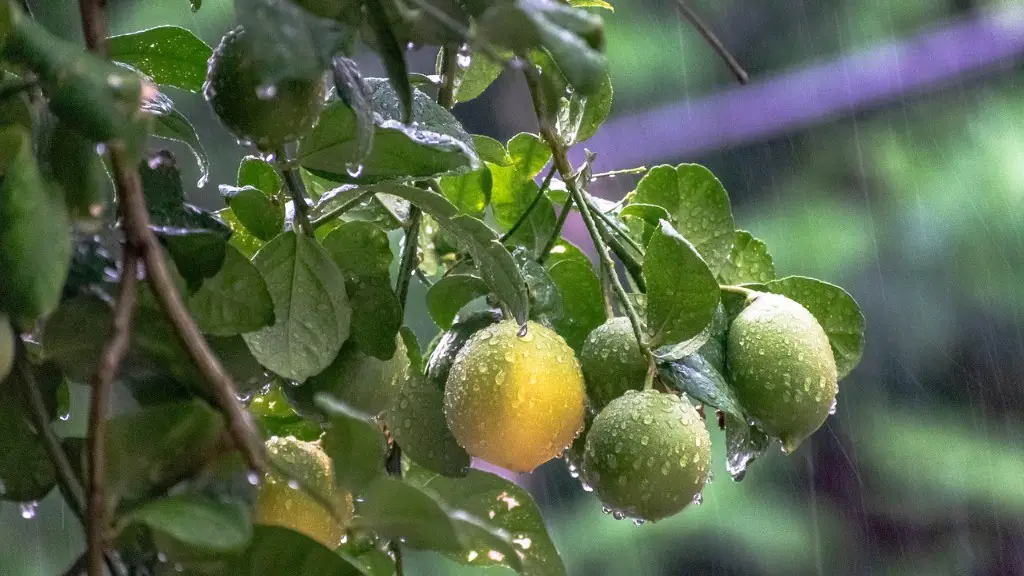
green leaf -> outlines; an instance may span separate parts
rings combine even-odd
[[[669,213],[662,207],[657,205],[636,203],[632,202],[621,209],[619,217],[629,230],[640,232],[633,234],[642,246],[646,246],[654,232],[658,227],[661,220],[671,220]]]
[[[443,195],[457,207],[460,212],[478,217],[482,215],[490,199],[492,184],[492,173],[487,167],[463,174],[443,176],[438,180]]]
[[[698,353],[713,367],[721,374],[725,374],[725,348],[729,323],[729,317],[722,303],[716,308],[709,332],[707,342],[699,349]]]
[[[84,294],[63,301],[46,323],[42,341],[45,357],[56,361],[67,376],[73,381],[82,383],[91,381],[103,346],[108,339],[111,328],[112,308],[106,301],[94,294]]]
[[[745,416],[733,391],[727,381],[708,361],[698,354],[692,354],[681,359],[661,364],[658,371],[662,381],[674,389],[685,393],[695,400],[721,410],[734,417],[745,420]]]
[[[250,186],[262,191],[267,197],[274,197],[282,190],[284,183],[280,175],[271,164],[261,158],[249,155],[243,158],[238,167],[236,183],[239,188]]]
[[[186,203],[180,175],[173,156],[168,151],[161,151],[148,160],[140,163],[139,170],[143,190],[151,216],[151,228],[163,242],[182,276],[195,288],[203,279],[212,276],[219,270],[224,260],[230,229],[207,212]]]
[[[388,448],[387,441],[378,424],[373,420],[373,416],[356,410],[328,394],[318,394],[315,400],[317,404],[329,417],[329,425],[322,441],[323,448],[334,463],[334,474],[336,484],[348,491],[357,493],[384,472],[384,467]]]
[[[248,548],[241,557],[228,563],[224,576],[363,576],[362,571],[345,559],[311,538],[283,527],[264,525],[256,525]]]
[[[766,452],[771,440],[759,427],[749,424],[745,418],[737,418],[727,413],[725,419],[726,453],[726,465],[728,473],[736,481],[741,481],[745,476],[748,466]]]
[[[425,476],[421,474],[410,480],[421,484],[425,491],[434,493],[444,502],[477,517],[487,519],[488,523],[509,533],[515,554],[507,554],[499,561],[495,555],[489,555],[487,546],[474,546],[472,542],[464,542],[465,549],[477,553],[472,554],[465,551],[454,558],[464,564],[475,566],[506,565],[518,558],[522,565],[518,570],[523,576],[563,576],[566,570],[548,533],[539,508],[527,491],[513,483],[493,474],[474,469],[470,470],[466,478],[454,479],[441,476]]]
[[[735,226],[728,196],[723,186],[712,173],[702,166],[694,164],[682,164],[676,167],[662,165],[652,168],[638,183],[635,194],[631,202],[657,205],[666,209],[671,216],[671,222],[696,248],[713,272],[717,273],[729,258],[733,244]]]
[[[551,159],[552,155],[550,148],[538,135],[530,133],[519,133],[509,140],[507,146],[508,152],[521,178],[532,178],[537,175]]]
[[[609,3],[604,0],[568,0],[571,6],[583,8],[584,7],[589,7],[600,8],[614,12],[614,7]]]
[[[556,326],[563,315],[563,302],[560,292],[544,266],[536,262],[532,251],[520,247],[515,249],[513,256],[527,284],[529,292],[531,319],[550,327]]]
[[[467,102],[480,96],[501,74],[504,69],[504,65],[485,54],[477,54],[471,56],[470,64],[466,67],[459,66],[455,82],[455,103]],[[437,71],[440,75],[440,53],[437,63]]]
[[[200,92],[207,72],[207,62],[212,54],[212,49],[190,31],[176,26],[158,26],[147,30],[109,37],[108,42],[108,52],[111,59],[141,72],[150,78],[155,84],[170,86],[195,93]]]
[[[552,281],[559,290],[563,307],[563,315],[554,325],[555,329],[573,349],[579,351],[590,332],[606,320],[606,314],[603,305],[603,295],[601,286],[590,261],[577,247],[564,240],[559,240],[552,249],[545,265]]]
[[[573,92],[567,104],[560,106],[558,117],[557,130],[567,145],[585,141],[595,135],[597,131],[607,118],[610,112],[614,95],[610,75],[606,72],[600,85],[594,92],[588,95]]]
[[[405,52],[395,36],[393,28],[386,15],[385,6],[381,0],[366,0],[367,4],[365,12],[370,28],[373,33],[376,50],[382,59],[390,82],[395,88],[401,110],[401,121],[406,124],[411,123],[413,118],[413,89],[408,77],[408,69],[405,59]]]
[[[491,204],[495,220],[501,228],[508,230],[517,222],[535,197],[539,189],[537,183],[530,177],[522,175],[514,165],[507,167],[502,167],[488,164],[492,177]]]
[[[15,324],[27,324],[50,313],[57,307],[68,270],[71,251],[70,226],[64,201],[57,189],[44,181],[32,153],[31,135],[21,127],[11,126],[0,131],[0,269],[0,309],[6,309]]]
[[[829,338],[835,359],[839,377],[844,377],[852,371],[861,360],[865,342],[865,319],[857,303],[851,295],[840,287],[820,280],[798,276],[791,276],[766,283],[768,291],[788,297],[805,307],[819,322]]]
[[[0,484],[4,489],[0,494],[0,499],[25,502],[36,501],[44,497],[55,485],[56,477],[54,468],[41,439],[37,436],[28,420],[28,416],[22,406],[23,385],[16,366],[14,373],[5,381],[0,382],[0,447]]]
[[[138,524],[145,525],[158,535],[161,540],[168,539],[199,553],[217,554],[244,550],[253,534],[249,510],[241,502],[219,501],[197,494],[181,494],[155,500],[133,510],[118,522],[123,526]]]
[[[730,256],[719,271],[719,277],[723,283],[735,285],[752,282],[764,283],[775,279],[775,270],[773,260],[764,242],[754,237],[748,232],[741,230],[737,230]]]
[[[654,234],[648,246],[643,266],[643,274],[647,284],[647,330],[652,346],[673,344],[693,338],[711,323],[714,312],[720,300],[720,293],[717,281],[694,247],[663,220],[660,227]]]
[[[354,221],[344,223],[323,239],[323,247],[329,253],[344,277],[352,313],[351,340],[365,353],[383,360],[391,358],[396,350],[395,338],[402,324],[402,307],[390,284],[389,268],[393,259],[387,232],[370,222]]]
[[[445,332],[431,352],[426,368],[426,383],[440,391],[444,390],[450,369],[458,353],[470,338],[478,331],[501,320],[502,316],[500,312],[489,310],[485,310],[473,314],[453,324],[451,328]]]
[[[301,417],[291,406],[286,396],[282,390],[283,383],[272,382],[266,392],[254,395],[247,408],[257,422],[264,437],[278,436],[282,437],[293,436],[300,440],[313,442],[321,437],[323,431],[319,423]]]
[[[230,208],[225,208],[214,213],[215,217],[231,230],[231,237],[228,243],[234,247],[247,257],[251,259],[265,243],[251,234],[242,224],[234,213]]]
[[[41,155],[49,175],[63,192],[67,210],[72,220],[81,228],[84,224],[90,230],[98,229],[113,198],[111,182],[101,159],[97,153],[95,144],[63,122],[57,121],[56,125],[47,140],[46,150]]]
[[[137,502],[159,494],[192,474],[206,457],[220,446],[224,430],[223,421],[219,413],[202,401],[195,399],[187,402],[159,405],[131,414],[110,419],[106,441],[107,471],[107,492],[112,507],[119,502]]]
[[[270,197],[260,189],[250,186],[240,188],[226,185],[220,185],[220,192],[235,216],[253,236],[264,241],[269,241],[283,231],[285,218],[285,210],[283,205],[275,199]]]
[[[369,182],[387,179],[407,179],[424,178],[479,167],[479,161],[469,135],[452,115],[419,90],[413,91],[413,115],[411,124],[402,123],[399,100],[395,91],[385,80],[369,78],[365,80],[371,92],[375,123],[374,146],[359,171],[350,164],[356,156],[358,141],[355,112],[340,99],[325,107],[316,128],[300,142],[297,158],[302,166],[311,171],[339,181],[359,180]]]
[[[352,109],[355,115],[355,123],[356,141],[355,154],[348,164],[352,167],[357,167],[361,165],[372,149],[374,132],[373,113],[370,91],[363,79],[356,62],[338,54],[332,61],[332,70],[336,93],[341,100]],[[409,96],[411,100],[411,86]]]
[[[503,167],[512,166],[512,160],[504,145],[498,141],[487,136],[479,135],[472,135],[472,141],[480,160]]]
[[[309,379],[304,385],[286,388],[286,393],[298,409],[309,408],[311,416],[316,417],[322,412],[314,404],[315,397],[319,392],[327,393],[357,410],[376,416],[391,406],[400,391],[408,373],[409,363],[407,355],[400,344],[390,359],[382,360],[365,354],[352,343],[348,343],[325,370]],[[396,343],[402,340],[396,337]]]
[[[264,278],[274,303],[275,323],[271,326],[244,335],[246,343],[258,361],[265,367],[286,378],[300,382],[320,372],[330,364],[349,335],[351,312],[344,286],[344,279],[328,253],[312,239],[290,231],[281,234],[258,252],[253,262]]]
[[[274,323],[274,304],[266,284],[258,269],[235,248],[229,247],[226,252],[224,263],[216,275],[205,280],[199,290],[188,298],[189,309],[202,332],[219,336],[228,336],[254,331]]]
[[[452,274],[442,278],[428,289],[426,297],[427,310],[436,324],[444,330],[451,328],[453,322],[460,309],[473,300],[486,295],[489,291],[487,284],[478,276],[467,274]]]
[[[356,521],[371,529],[381,537],[394,540],[400,540],[411,548],[452,552],[459,552],[461,548],[456,530],[447,512],[435,498],[414,486],[386,476],[379,476],[360,493],[363,502],[357,502],[356,511],[358,517]]]
[[[406,381],[397,401],[386,414],[385,421],[389,431],[402,448],[404,453],[428,469],[447,476],[460,477],[465,475],[471,463],[470,457],[454,437],[447,423],[443,406],[443,391],[427,383],[420,372],[412,372]]]
[[[599,16],[554,1],[520,1],[496,3],[477,18],[477,31],[481,37],[495,44],[517,51],[522,51],[542,47],[546,48],[565,76],[578,91],[589,94],[597,90],[606,69],[606,62],[603,54],[604,44],[603,24]]]
[[[195,13],[201,8],[202,4],[202,0],[189,0],[190,6],[192,13]]]

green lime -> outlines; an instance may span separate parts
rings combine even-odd
[[[616,317],[595,328],[588,336],[581,350],[580,359],[589,398],[595,409],[599,410],[628,390],[642,388],[649,364],[640,349],[628,318]]]

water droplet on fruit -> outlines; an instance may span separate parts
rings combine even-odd
[[[829,409],[829,415],[833,415],[836,413],[837,407],[837,399],[834,398],[831,405]]]
[[[262,85],[257,88],[256,91],[257,98],[261,100],[268,100],[274,98],[277,94],[277,86],[273,84],[265,84],[267,85]]]
[[[299,488],[299,484],[296,480],[292,479],[289,479],[287,483],[288,487],[294,490]]]
[[[260,483],[260,476],[257,472],[251,471],[247,475],[247,481],[253,486],[258,486]]]
[[[19,504],[20,514],[23,519],[34,519],[37,513],[38,503],[37,501],[31,501]]]
[[[703,497],[702,493],[698,493],[694,495],[692,502],[695,506],[700,506],[703,502]]]

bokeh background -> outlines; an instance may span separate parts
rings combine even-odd
[[[542,505],[553,537],[573,575],[748,574],[1024,574],[1024,152],[1024,6],[1017,0],[697,0],[691,2],[751,73],[751,85],[741,88],[678,13],[673,0],[612,0],[617,12],[605,16],[615,99],[611,122],[586,146],[598,153],[597,171],[686,161],[707,164],[731,194],[738,223],[769,243],[780,275],[805,274],[842,284],[859,300],[868,321],[867,348],[863,362],[842,384],[837,414],[792,457],[773,450],[755,465],[741,484],[727,478],[720,436],[716,437],[716,479],[705,492],[704,504],[663,522],[638,526],[602,514],[600,505],[555,461],[522,481]],[[56,492],[40,503],[33,519],[23,519],[18,505],[0,504],[0,575],[59,575],[83,549],[81,529]],[[109,0],[114,34],[133,31],[158,23],[182,24],[214,46],[233,21],[232,0],[207,0],[194,16],[185,0]],[[522,81],[510,76],[501,78],[482,98],[455,108],[469,130],[503,139],[536,127]],[[232,183],[241,151],[198,97],[169,90],[177,105],[191,118],[214,165],[209,184],[191,192],[195,203],[218,209],[217,183]],[[75,0],[29,0],[37,17],[66,38],[80,37]],[[426,553],[410,554],[408,575],[475,573]],[[436,331],[422,307],[423,290],[414,283],[410,322],[425,343]],[[636,177],[601,180],[592,191],[614,200],[632,189]],[[187,150],[172,145],[190,183],[199,178]],[[82,408],[61,424],[63,433],[82,434]],[[435,53],[421,49],[415,55],[418,71],[430,71]],[[585,245],[582,227],[570,221],[569,234]],[[369,76],[381,70],[368,56],[360,61]]]

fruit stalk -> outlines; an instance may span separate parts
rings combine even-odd
[[[286,150],[282,146],[276,154],[281,166],[281,172],[290,195],[293,201],[295,218],[302,233],[310,237],[314,237],[314,227],[309,218],[309,207],[305,199],[305,187],[296,169],[286,165]]]
[[[589,208],[584,192],[580,190],[573,176],[573,170],[566,151],[554,129],[554,123],[548,113],[541,84],[540,73],[526,55],[520,55],[525,63],[522,70],[530,91],[541,134],[552,151],[553,161],[564,181],[572,199],[576,204],[586,227],[594,243],[602,263],[608,270],[613,289],[630,322],[639,347],[650,363],[654,364],[654,358],[643,336],[643,325],[618,276],[614,273],[615,267],[601,232]]]

